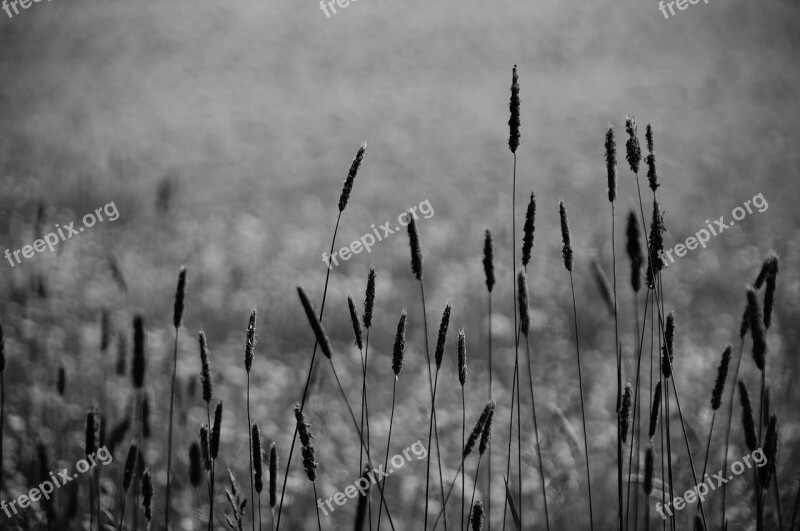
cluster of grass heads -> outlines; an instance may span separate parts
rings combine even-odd
[[[298,494],[304,487],[292,482],[300,462],[316,501],[324,462],[338,458],[320,451],[306,411],[314,382],[321,370],[332,377],[360,457],[351,478],[337,478],[344,486],[382,463],[388,470],[390,452],[401,448],[392,439],[399,386],[404,386],[408,329],[415,325],[423,335],[425,358],[413,360],[414,369],[427,375],[424,493],[417,491],[420,515],[393,510],[385,476],[359,497],[355,510],[355,529],[483,528],[548,529],[580,525],[591,529],[612,526],[620,529],[685,528],[688,521],[697,529],[728,528],[730,522],[752,521],[757,529],[793,529],[798,507],[784,520],[779,461],[779,407],[769,399],[768,348],[777,295],[778,255],[770,252],[746,295],[735,367],[729,378],[733,347],[725,347],[711,394],[711,416],[707,437],[696,436],[706,428],[692,425],[682,406],[676,375],[682,371],[675,312],[668,309],[660,252],[663,248],[664,216],[659,201],[653,127],[646,125],[646,154],[643,158],[634,116],[625,118],[625,156],[634,180],[639,204],[627,214],[625,230],[632,304],[627,309],[618,293],[616,248],[617,150],[613,126],[605,132],[605,157],[611,221],[612,282],[598,261],[590,262],[612,324],[614,343],[602,347],[614,374],[615,411],[609,411],[587,398],[574,273],[582,255],[575,252],[565,200],[558,203],[562,263],[569,277],[575,359],[569,362],[570,378],[558,383],[559,404],[578,396],[582,439],[570,438],[578,448],[571,483],[559,481],[560,472],[544,464],[556,441],[544,437],[534,375],[549,374],[532,345],[536,287],[528,284],[529,265],[533,269],[537,200],[532,190],[522,223],[521,256],[518,265],[516,228],[517,154],[521,137],[521,89],[516,65],[512,73],[508,145],[513,157],[511,181],[512,287],[514,358],[509,394],[494,394],[499,382],[504,392],[508,383],[494,371],[492,355],[492,295],[496,284],[495,241],[489,227],[485,231],[483,258],[487,303],[487,350],[467,348],[468,329],[458,328],[455,372],[446,363],[453,304],[444,305],[432,357],[430,353],[424,278],[423,239],[412,212],[409,216],[410,274],[419,287],[419,311],[392,300],[391,312],[400,311],[391,356],[369,355],[374,312],[389,305],[375,299],[378,270],[369,268],[362,315],[354,297],[348,294],[346,311],[360,358],[357,380],[360,400],[352,403],[338,371],[347,361],[329,339],[324,316],[332,269],[326,269],[318,310],[305,288],[297,286],[298,303],[308,322],[306,339],[315,338],[290,423],[284,411],[275,411],[276,421],[252,414],[250,372],[271,362],[256,350],[257,311],[252,308],[244,333],[244,360],[234,368],[216,366],[205,331],[198,331],[199,373],[190,380],[203,391],[180,393],[179,361],[191,355],[179,343],[185,315],[192,311],[188,269],[179,269],[172,321],[172,354],[168,368],[151,367],[144,317],[136,315],[132,324],[132,357],[127,359],[125,332],[118,336],[114,371],[106,360],[114,340],[109,312],[101,315],[102,380],[94,383],[86,415],[83,450],[87,456],[103,445],[124,458],[121,466],[98,469],[31,510],[7,520],[1,528],[26,529],[215,529],[225,525],[234,530],[291,528],[311,509]],[[721,496],[659,522],[649,507],[657,501],[664,504],[717,469],[727,470],[728,460],[742,447],[751,452],[762,447],[769,464],[755,472],[752,488]],[[3,496],[18,495],[7,487],[9,474],[34,477],[26,460],[3,453],[7,446],[19,449],[33,430],[5,438],[6,337],[0,324],[0,488]],[[449,379],[458,382],[461,401],[459,453],[448,453],[459,430],[439,430],[437,394]],[[226,409],[214,390],[215,370],[244,371],[245,417]],[[391,365],[391,406],[385,432],[377,426],[373,388],[388,388],[388,381],[371,380],[370,362]],[[335,250],[338,230],[366,154],[366,142],[359,147],[345,179],[332,232],[330,254]],[[73,447],[57,442],[37,441],[38,475],[45,478],[52,454],[61,463],[70,461]],[[614,464],[615,506],[596,503],[591,476]],[[590,443],[590,418],[612,425],[616,433],[614,457]],[[61,433],[77,427],[65,424],[60,404],[45,404],[41,416],[59,424]],[[632,316],[635,346],[624,345],[620,333],[622,309]],[[653,204],[648,217],[639,182],[640,164],[645,163]],[[724,444],[713,443],[716,414],[727,407]],[[316,528],[339,529],[344,512],[324,521],[315,503]],[[266,424],[294,433],[286,449],[278,446],[278,433],[265,433]],[[502,474],[492,467],[492,442],[506,452]],[[63,365],[58,365],[56,391],[63,400],[68,379]],[[741,404],[741,430],[732,430],[737,385]],[[529,396],[522,392],[520,353],[523,341]],[[150,417],[165,412],[167,429],[153,433]],[[206,409],[199,424],[189,425],[185,420],[191,407]],[[468,359],[488,362],[488,373],[470,373]],[[218,461],[228,469],[227,487],[222,489],[216,474]],[[502,492],[504,510],[492,509],[492,490]],[[741,363],[749,335],[754,367]],[[246,433],[248,459],[244,459],[234,443]],[[483,404],[484,389],[488,396],[482,411],[467,407],[467,396]],[[745,381],[755,379],[760,392],[754,402]],[[754,508],[746,511],[729,507],[729,497]],[[500,432],[501,414],[508,412],[508,432]],[[537,457],[528,464],[522,457],[526,447]],[[698,475],[694,457],[704,455],[702,471]],[[131,400],[117,408],[124,387]],[[239,485],[243,470],[248,474],[249,489]],[[118,284],[127,292],[127,284],[117,268]],[[460,478],[459,501],[450,500]],[[571,421],[558,409],[559,418],[571,429]],[[478,418],[467,437],[467,419]],[[642,430],[642,415],[650,418],[645,434]],[[482,462],[486,489],[479,488]],[[281,473],[278,456],[287,456]],[[300,459],[293,460],[298,439]],[[566,504],[568,490],[576,497]],[[158,381],[167,376],[167,388]]]

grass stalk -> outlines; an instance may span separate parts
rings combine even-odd
[[[384,462],[384,470],[388,465],[389,455],[394,415],[395,407],[396,389],[397,377],[393,377],[392,402],[388,435],[386,451]],[[377,522],[377,529],[380,530],[380,526],[383,506],[379,504],[379,508]],[[382,483],[381,490],[385,490],[386,475],[382,479]]]
[[[538,456],[540,480],[541,480],[546,527],[548,531],[550,530],[549,515],[547,501],[546,488],[541,451],[535,402],[533,387],[533,381],[531,363],[531,357],[529,345],[529,339],[526,333],[525,341],[526,345],[527,362],[529,378],[529,388],[531,397],[532,411],[532,415],[536,445],[536,451]]]

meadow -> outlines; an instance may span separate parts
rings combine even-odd
[[[778,529],[791,529],[798,488],[797,376],[798,259],[796,92],[796,5],[710,4],[665,22],[655,3],[570,1],[498,6],[354,4],[328,21],[316,5],[177,3],[155,7],[110,3],[47,4],[2,24],[2,182],[0,228],[5,248],[18,249],[63,223],[114,200],[120,218],[7,269],[0,286],[5,366],[0,500],[12,500],[87,454],[88,430],[113,447],[113,463],[56,491],[52,504],[38,502],[12,519],[0,513],[1,529],[117,529],[125,502],[124,529],[146,526],[140,492],[152,486],[152,527],[207,529],[210,473],[195,471],[203,424],[213,433],[215,406],[223,402],[213,489],[215,528],[227,528],[229,467],[238,484],[243,529],[261,516],[263,529],[278,523],[285,529],[351,529],[359,516],[376,529],[382,489],[386,501],[380,529],[433,528],[448,489],[447,527],[468,519],[473,490],[488,516],[483,528],[515,526],[510,498],[524,529],[618,528],[644,529],[647,449],[655,458],[649,525],[692,529],[699,511],[696,502],[663,524],[654,504],[680,494],[700,483],[707,449],[709,476],[724,469],[727,418],[733,404],[727,464],[752,453],[734,368],[749,390],[759,447],[778,431],[772,484],[758,497],[752,470],[726,484],[727,529]],[[632,210],[646,257],[656,194],[663,216],[663,247],[669,249],[759,193],[770,209],[746,218],[661,271],[657,290],[646,287],[646,258],[640,266],[642,288],[632,291],[628,238]],[[354,499],[317,518],[317,504],[355,483],[365,462],[353,417],[361,430],[362,360],[365,353],[371,462],[383,464],[391,425],[389,456],[431,436],[430,460],[413,460],[371,489],[368,504]],[[437,214],[417,224],[422,262],[413,264],[407,228],[329,271],[319,259],[426,199]],[[667,383],[652,445],[647,429],[672,311],[674,373]],[[375,300],[367,350],[358,349],[347,295],[362,323],[370,268],[375,270]],[[492,399],[492,433],[475,482],[482,428],[460,475],[464,441]],[[509,148],[509,92],[513,64],[519,65],[521,136],[513,154]],[[297,402],[314,437],[315,483],[310,483],[295,430]],[[615,237],[612,246],[606,140],[609,125],[616,134]],[[250,440],[255,421],[261,438],[263,492],[253,502]],[[627,158],[626,113],[636,116],[642,160],[637,178]],[[648,188],[646,124],[652,123],[660,187]],[[730,343],[731,362],[718,411],[711,404],[720,360]],[[708,529],[722,526],[722,494],[714,490],[703,504]],[[531,191],[537,200],[530,261],[523,267],[523,243]],[[131,472],[127,496],[122,495],[130,443],[136,442],[148,474]],[[484,260],[486,229],[492,230],[494,277],[490,312]],[[529,333],[520,335],[519,271],[526,273]],[[568,212],[573,265],[566,271],[559,202]],[[199,331],[206,338],[212,399],[204,400]],[[754,295],[762,317],[747,317],[747,286],[755,284],[766,259],[765,278]],[[451,316],[440,371],[436,371],[437,338],[446,306]],[[631,383],[631,413],[624,445],[619,428],[626,384]],[[765,371],[759,365],[750,326],[764,327]],[[398,321],[406,311],[402,370],[396,371]],[[270,444],[277,455],[276,504],[270,503]],[[182,317],[176,320],[176,288],[186,266]],[[760,413],[762,374],[769,388],[769,414]],[[341,209],[342,181],[355,175],[345,209]],[[766,291],[776,288],[768,329]],[[353,160],[365,138],[365,155],[353,174]],[[636,380],[639,349],[643,351],[639,395]],[[612,308],[616,270],[617,320]],[[669,425],[669,450],[660,442]],[[434,381],[436,421],[430,413]]]

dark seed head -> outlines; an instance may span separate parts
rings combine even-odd
[[[99,430],[99,418],[97,408],[94,406],[88,410],[86,418],[85,447],[85,455],[87,456],[95,454],[98,448]]]
[[[493,412],[496,405],[494,401],[490,401],[485,407],[477,422],[468,438],[464,448],[463,454],[464,458],[471,454],[472,451],[479,438],[482,434],[484,426],[491,412]]]
[[[174,305],[174,318],[173,322],[175,328],[179,328],[181,324],[184,311],[184,304],[186,284],[186,269],[183,265],[180,269]]]
[[[316,340],[320,347],[323,353],[327,358],[331,359],[332,353],[328,337],[307,295],[301,286],[297,286],[298,294],[309,322],[315,335]]]
[[[359,319],[355,301],[352,296],[348,293],[348,306],[352,325],[354,332],[357,347],[361,350],[363,350],[363,345],[361,323]]]
[[[458,355],[458,376],[460,384],[463,390],[466,383],[468,372],[467,359],[465,334],[463,328],[459,330],[458,339],[458,349],[457,347]]]
[[[508,142],[511,153],[515,153],[519,145],[520,135],[520,99],[519,95],[520,89],[518,81],[517,67],[515,64],[512,71],[511,97],[509,106],[510,110],[510,117],[509,121],[510,133]]]
[[[451,313],[451,305],[447,304],[443,312],[438,334],[435,355],[435,362],[437,371],[441,368],[446,343],[446,339]]]
[[[479,454],[482,456],[489,447],[491,443],[491,434],[492,422],[494,414],[494,409],[491,409],[487,417],[482,429],[480,441],[479,446]]]
[[[652,191],[655,192],[659,186],[657,174],[653,139],[653,132],[651,124],[648,122],[646,129],[646,140],[647,142],[648,154],[645,158],[645,162],[648,167],[647,178],[648,176],[649,185]]]
[[[422,253],[418,229],[414,217],[411,212],[407,214],[410,219],[408,226],[408,232],[411,251],[411,261],[412,271],[417,280],[422,280],[423,270],[422,266],[423,262]]]
[[[660,409],[662,398],[662,382],[660,379],[656,384],[653,397],[653,401],[650,416],[649,430],[648,434],[651,441],[655,435]]]
[[[706,528],[701,515],[695,515],[694,522],[694,531],[706,531]]]
[[[375,299],[375,293],[376,275],[374,266],[370,266],[367,285],[363,319],[363,324],[364,328],[369,329],[372,324],[374,303]]]
[[[207,345],[206,337],[202,329],[199,333],[199,341],[201,361],[201,379],[203,400],[208,406],[213,396],[213,385],[210,372],[210,354]]]
[[[627,251],[631,264],[631,284],[634,292],[638,293],[641,287],[641,272],[644,262],[644,254],[641,246],[639,226],[635,211],[632,208],[628,215],[627,226]]]
[[[472,531],[482,531],[484,522],[484,508],[482,502],[478,499],[473,506],[472,513],[472,518],[471,523]]]
[[[491,231],[486,228],[484,247],[483,264],[485,273],[487,290],[491,293],[492,290],[495,283],[495,279],[493,257],[493,243]]]
[[[758,439],[756,433],[756,428],[750,396],[746,386],[744,382],[741,379],[739,382],[740,396],[742,408],[742,420],[745,436],[745,441],[748,449],[751,453],[756,450],[758,446]]]
[[[641,160],[641,152],[637,134],[637,128],[634,117],[629,113],[626,117],[626,131],[629,137],[626,143],[626,158],[633,172],[638,174],[639,165]]]
[[[536,202],[534,192],[531,192],[529,203],[526,211],[526,215],[524,225],[524,229],[522,253],[522,262],[524,267],[526,267],[530,261],[534,243],[535,221]]]
[[[649,239],[650,253],[648,261],[647,280],[648,288],[655,289],[655,283],[656,273],[660,272],[663,268],[664,264],[661,258],[663,254],[663,234],[665,230],[663,222],[663,216],[658,203],[654,198],[653,211]]]
[[[606,135],[605,144],[608,188],[608,195],[609,201],[613,203],[615,201],[617,185],[616,180],[617,175],[616,174],[617,165],[616,156],[616,146],[613,127],[609,126]]]
[[[215,411],[213,428],[212,428],[210,436],[209,445],[210,455],[213,460],[217,459],[219,451],[220,436],[221,430],[221,424],[223,408],[223,404],[221,400],[217,405]]]
[[[201,453],[201,448],[197,441],[195,441],[190,445],[189,452],[189,477],[191,485],[196,488],[202,480],[203,471]]]
[[[724,390],[726,380],[732,351],[731,345],[728,345],[722,354],[722,358],[719,367],[714,387],[712,393],[712,397],[711,404],[714,411],[718,410],[721,404],[722,395]]]
[[[392,364],[392,369],[396,377],[397,377],[402,370],[405,346],[405,336],[407,315],[405,307],[401,312],[401,315],[397,327],[393,349]]]
[[[367,145],[366,141],[364,141],[359,148],[355,156],[345,181],[343,187],[339,202],[339,212],[342,212],[346,208],[351,191],[353,186],[354,180],[362,163]]]
[[[253,423],[251,437],[251,449],[254,473],[254,483],[256,492],[261,493],[263,489],[263,463],[261,439],[260,431],[257,423]]]
[[[254,354],[254,349],[256,341],[255,332],[256,334],[256,308],[252,308],[248,323],[246,335],[245,358],[245,364],[246,372],[249,373],[252,366]]]
[[[134,349],[132,367],[132,378],[134,388],[139,389],[143,387],[145,371],[145,359],[144,346],[145,340],[143,322],[141,316],[136,315],[133,321],[134,333],[133,337]]]
[[[632,391],[631,384],[628,383],[623,394],[622,403],[619,415],[620,429],[621,440],[624,445],[627,441],[627,438],[630,425]]]
[[[662,371],[665,378],[670,378],[672,374],[673,365],[674,343],[675,329],[674,312],[670,312],[667,316],[664,334],[665,336],[665,343],[662,348]]]
[[[200,430],[200,440],[201,456],[204,470],[210,473],[212,466],[212,462],[210,454],[209,443],[209,433],[208,428],[204,423]]]
[[[528,337],[530,325],[530,318],[528,298],[528,289],[526,277],[524,270],[520,270],[518,273],[518,280],[517,284],[518,290],[518,303],[520,315],[520,324],[521,332],[527,337]]]
[[[765,368],[766,355],[767,351],[766,333],[764,325],[763,316],[761,312],[755,291],[750,287],[747,292],[748,306],[747,314],[749,319],[749,326],[753,342],[752,354],[757,368],[763,372]]]
[[[573,264],[573,253],[571,245],[570,230],[569,231],[567,212],[564,202],[561,200],[559,207],[561,229],[563,246],[562,251],[562,256],[565,267],[568,271],[572,272]]]
[[[129,449],[126,459],[123,471],[123,492],[127,492],[131,484],[136,463],[138,452],[137,444],[132,443]]]
[[[277,452],[275,443],[273,441],[270,446],[269,461],[269,498],[270,507],[275,507],[277,500],[276,493],[277,495]]]
[[[142,504],[144,510],[145,518],[148,524],[148,526],[152,519],[152,500],[154,492],[153,487],[151,474],[150,474],[149,470],[145,470],[141,480]]]
[[[768,490],[771,479],[776,474],[776,463],[779,440],[779,435],[778,428],[777,417],[774,413],[769,419],[769,422],[765,437],[763,452],[766,459],[766,466],[762,466],[757,469],[762,490]]]
[[[63,397],[65,392],[66,379],[65,370],[62,364],[58,369],[57,387],[57,391],[60,396]]]

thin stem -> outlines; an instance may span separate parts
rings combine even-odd
[[[390,422],[384,464],[384,470],[388,467],[388,463],[390,447],[394,412],[395,408],[396,388],[397,379],[396,375],[393,379],[392,404],[390,418]],[[380,525],[383,506],[379,504],[379,509],[377,523],[377,530],[380,530]],[[382,486],[381,490],[385,489],[386,475],[382,479]]]
[[[709,458],[710,446],[712,438],[713,431],[716,415],[716,409],[712,415],[712,419],[707,442],[707,447],[704,462],[703,470],[700,477],[704,477],[706,472],[708,460]]]
[[[350,414],[352,422],[360,441],[361,446],[365,449],[367,458],[370,462],[372,461],[369,450],[359,429],[355,415],[344,390],[332,361],[332,359],[329,359],[330,364],[341,395]],[[394,526],[388,506],[383,494],[383,489],[379,485],[379,489],[381,493],[381,504],[386,505],[387,517],[393,530],[394,531]]]
[[[800,506],[800,486],[799,484],[795,500],[795,507],[793,513],[792,520],[790,528],[790,531],[794,530],[796,520],[798,512],[798,506]]]
[[[321,531],[321,523],[319,513],[319,508],[318,504],[315,504],[317,520],[318,522],[318,530]],[[317,494],[316,483],[312,482],[314,492],[314,496],[315,500],[319,499]]]
[[[289,454],[287,459],[278,512],[276,527],[276,531],[279,529],[287,479],[294,450],[297,438],[297,426],[295,423],[295,427]],[[315,340],[305,384],[300,404],[300,412],[302,413],[304,408],[307,396],[314,365],[318,344]],[[326,275],[319,317],[320,323],[322,323],[327,293],[332,266],[328,263],[326,270]],[[329,255],[332,256],[339,225],[341,219],[342,211],[339,211],[333,233]]]
[[[736,383],[738,380],[738,376],[744,348],[744,338],[742,338],[740,344],[740,349],[735,371],[734,372],[733,384],[731,386],[731,390],[729,404],[729,411],[728,420],[726,428],[725,444],[725,448],[723,466],[723,470],[727,470],[728,455],[730,438],[730,434],[734,404]],[[722,489],[723,493],[722,498],[722,526],[724,529],[725,523],[727,493],[725,484],[723,484]]]
[[[472,510],[474,503],[476,487],[477,485],[482,455],[479,455],[478,461],[476,467],[475,480],[473,484],[473,489],[471,497],[470,508],[467,517],[467,521],[469,522],[471,518]],[[462,477],[463,479],[463,474]],[[463,525],[462,528],[463,530]]]
[[[165,500],[165,524],[168,529],[169,525],[169,519],[171,484],[170,485],[173,436],[173,421],[174,399],[176,382],[177,358],[179,328],[175,326],[175,333],[173,353],[173,362],[171,383],[170,402],[169,430],[168,437],[167,460],[167,478]]]
[[[492,294],[489,290],[488,305],[489,303],[488,334],[489,377],[489,400],[492,401],[492,384],[493,376],[492,353]],[[488,450],[487,463],[488,468],[487,481],[487,531],[491,531],[491,497],[492,459],[492,445],[490,445]],[[463,388],[462,390],[462,407],[463,405]],[[462,433],[462,449],[464,445]],[[463,502],[462,504],[462,515],[463,513]],[[462,530],[463,528],[463,520],[462,522]]]
[[[425,345],[429,380],[432,404],[432,417],[434,429],[434,435],[436,443],[439,480],[443,506],[444,504],[444,493],[443,476],[441,464],[441,453],[439,444],[438,427],[438,421],[436,416],[435,403],[435,393],[431,369],[431,361],[429,349],[427,319],[425,297],[423,280],[419,280],[423,313],[423,324],[425,339]],[[427,495],[427,489],[426,487],[425,524],[424,530],[427,528],[428,510],[429,501]],[[445,513],[444,518],[444,523],[445,531],[447,530],[447,522]],[[429,445],[429,453],[428,460],[430,460],[430,442]]]
[[[783,531],[784,529],[783,519],[781,505],[780,494],[778,486],[777,477],[777,471],[772,475],[775,497],[775,501],[777,509],[780,530]]]
[[[363,414],[361,430],[363,434],[363,422],[366,418],[366,427],[367,447],[370,447],[370,426],[369,421],[368,398],[366,382],[369,346],[369,327],[366,330],[364,357],[364,368],[362,385],[363,399]],[[368,492],[368,499],[369,529],[372,529],[372,518],[371,497],[371,493]]]
[[[215,462],[217,460],[213,459],[211,461],[211,468],[208,479],[209,495],[209,514],[208,527],[209,531],[212,531],[213,521],[214,495]],[[207,429],[209,434],[211,431],[210,408],[210,403],[207,401]]]
[[[463,385],[461,389],[462,405],[462,435],[461,448],[463,449],[465,445],[465,393]],[[461,525],[460,529],[464,530],[464,516],[465,498],[464,494],[465,488],[465,478],[462,474],[461,502]],[[463,469],[465,457],[464,453],[462,450],[461,465]],[[477,475],[476,480],[477,482]]]
[[[621,354],[619,340],[618,322],[617,299],[616,265],[615,242],[615,204],[612,200],[611,204],[612,218],[611,228],[612,244],[612,261],[613,265],[612,270],[614,298],[615,349],[617,357],[617,404],[619,409],[621,403],[622,391],[621,360]],[[623,474],[623,453],[621,435],[618,422],[617,452],[618,462],[618,526],[620,531],[623,529],[623,486],[622,482]]]
[[[511,409],[510,414],[508,446],[506,469],[505,477],[509,477],[511,457],[511,448],[513,437],[514,411],[514,394],[517,389],[516,385],[517,379],[518,367],[517,360],[515,360],[514,373],[512,377]],[[503,529],[505,529],[506,519],[508,504],[508,496],[505,497],[503,516]]]
[[[576,353],[579,377],[579,384],[583,432],[585,448],[585,455],[587,478],[587,483],[590,518],[590,529],[594,530],[593,523],[593,511],[589,459],[589,452],[588,439],[586,427],[585,410],[585,404],[583,392],[581,363],[580,356],[578,326],[574,284],[572,272],[570,270],[570,280],[573,304],[574,321],[574,325],[576,345]]]
[[[446,507],[447,502],[458,479],[459,475],[463,470],[463,466],[459,466],[459,468],[456,472],[456,474],[451,483],[445,498],[445,503],[434,521],[432,528],[432,531],[435,531],[437,524],[443,513]]]
[[[249,457],[250,469],[249,478],[250,482],[251,496],[251,518],[253,531],[255,531],[255,506],[252,502],[255,498],[254,493],[254,485],[253,454],[252,450],[253,446],[252,433],[252,424],[250,412],[250,374],[247,370],[246,398],[246,402],[248,433],[249,449],[248,453]]]
[[[527,362],[529,377],[529,383],[532,407],[534,431],[536,442],[536,450],[538,457],[540,478],[542,486],[542,490],[547,530],[550,531],[549,516],[547,502],[546,488],[540,442],[538,431],[538,424],[536,414],[535,400],[534,395],[531,362],[531,357],[529,345],[529,339],[526,334],[526,346]]]
[[[427,446],[430,450],[430,443],[432,435],[433,422],[435,409],[435,401],[438,382],[438,368],[434,378],[434,386],[433,388],[431,412],[429,423],[428,441]],[[426,493],[425,491],[426,505],[428,500],[429,490],[430,468],[431,453],[429,449],[426,462]],[[427,509],[426,511],[426,519],[427,517]]]

